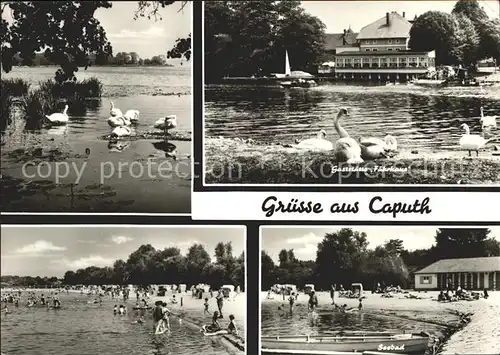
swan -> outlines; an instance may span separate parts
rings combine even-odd
[[[361,149],[360,145],[356,141],[356,140],[350,137],[346,130],[342,128],[339,122],[340,118],[344,116],[348,116],[348,112],[346,108],[341,108],[334,121],[334,125],[335,129],[341,138],[336,141],[335,146],[335,155],[338,161],[342,162],[346,162],[349,164],[356,164],[364,162],[361,156]]]
[[[129,136],[131,135],[131,131],[130,127],[125,126],[121,126],[119,127],[115,127],[111,133],[111,136],[114,137],[120,137]]]
[[[119,117],[123,116],[123,115],[122,111],[118,108],[115,108],[114,104],[111,100],[110,102],[111,104],[110,115],[113,117]]]
[[[387,157],[386,152],[386,150],[383,145],[368,142],[364,141],[366,142],[360,142],[359,145],[361,149],[361,158],[364,160],[372,160],[380,158],[385,158]]]
[[[386,135],[383,140],[379,138],[372,137],[364,138],[360,139],[360,143],[367,146],[376,145],[377,145],[381,146],[384,150],[385,151],[397,151],[397,142],[396,138],[391,135]]]
[[[67,114],[68,106],[69,105],[65,105],[65,107],[63,113],[54,113],[50,115],[48,115],[44,116],[49,120],[51,124],[56,125],[66,124],[69,120],[69,118]]]
[[[123,117],[127,119],[133,123],[134,123],[138,122],[139,118],[139,111],[137,110],[127,110],[123,116]]]
[[[154,125],[154,128],[160,129],[164,130],[165,134],[167,134],[169,130],[177,127],[177,120],[176,115],[170,115],[165,117],[164,117],[157,120]]]
[[[470,130],[468,125],[464,123],[460,126],[465,130],[465,134],[459,139],[459,144],[462,149],[467,150],[471,157],[471,151],[476,151],[477,157],[479,154],[479,150],[485,146],[489,142],[498,139],[494,138],[488,140],[484,139],[481,135],[471,135]]]
[[[330,141],[326,139],[326,134],[325,130],[322,130],[318,133],[316,138],[312,138],[306,139],[293,146],[293,147],[301,149],[328,151],[333,150],[334,146]]]
[[[117,117],[112,116],[110,117],[109,117],[107,121],[110,127],[116,127],[127,126],[131,124],[130,120],[122,116],[115,116]]]
[[[496,120],[497,116],[484,116],[484,111],[482,105],[480,108],[480,112],[481,116],[480,117],[480,121],[482,125],[482,129],[486,128],[487,127],[497,127],[497,125]]]

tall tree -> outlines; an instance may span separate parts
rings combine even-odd
[[[490,232],[490,230],[486,228],[443,228],[437,230],[435,238],[436,242],[436,250],[439,259],[460,258],[481,257],[486,255],[486,241]]]
[[[275,274],[275,265],[272,259],[266,252],[267,251],[261,250],[261,286],[263,290],[268,290],[276,283]]]
[[[454,54],[453,49],[456,44],[455,32],[456,30],[456,25],[454,17],[450,14],[437,11],[428,11],[417,18],[414,22],[410,30],[410,34],[409,47],[415,51],[427,51],[436,50],[436,62],[438,65],[449,64],[458,64],[458,58]]]

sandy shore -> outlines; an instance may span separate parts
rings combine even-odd
[[[488,300],[482,299],[470,302],[464,301],[448,303],[436,302],[438,292],[409,292],[422,299],[412,299],[404,298],[404,294],[397,294],[392,298],[383,298],[379,295],[365,292],[366,299],[362,300],[364,311],[382,317],[394,317],[422,323],[422,331],[426,331],[426,324],[442,326],[443,331],[434,335],[441,340],[440,352],[444,354],[500,354],[500,321],[492,321],[500,318],[500,292],[492,291]],[[318,292],[319,309],[326,307],[331,307],[331,299],[328,292]],[[272,300],[266,299],[267,292],[261,292],[261,303],[288,303],[278,295],[274,295]],[[337,296],[334,301],[338,304],[346,304],[350,307],[355,307],[359,304],[357,299],[340,298]],[[306,295],[300,294],[297,303],[306,304],[308,299]],[[468,314],[474,314],[468,318],[463,316]],[[467,319],[471,320],[467,324]]]
[[[211,298],[209,293],[204,293],[202,299],[193,298],[191,292],[181,293],[175,293],[177,303],[173,305],[170,301],[173,294],[169,291],[164,297],[154,296],[149,300],[153,303],[159,300],[167,302],[169,308],[175,313],[181,315],[185,322],[189,322],[200,329],[202,325],[210,325],[213,312],[218,310],[215,292]],[[224,345],[230,353],[235,353],[245,348],[246,328],[246,294],[242,292],[234,297],[225,298],[222,312],[224,317],[218,321],[223,329],[227,328],[229,321],[229,315],[234,315],[237,328],[240,336],[221,336]],[[209,309],[210,314],[204,313],[204,299],[208,297]]]

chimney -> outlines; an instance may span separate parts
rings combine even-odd
[[[405,18],[405,12],[403,10],[402,17]]]
[[[389,12],[387,12],[386,15],[386,25],[389,26],[390,25]]]

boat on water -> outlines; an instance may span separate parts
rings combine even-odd
[[[440,87],[446,84],[446,80],[430,79],[417,79],[415,80],[410,81],[410,84],[419,85],[417,86],[434,87]]]
[[[298,353],[302,354],[319,355],[328,354],[337,355],[336,352],[343,352],[350,353],[354,352],[361,353],[369,351],[380,352],[395,354],[423,354],[429,346],[429,334],[425,333],[406,333],[376,332],[341,332],[335,335],[321,336],[267,336],[261,337],[261,348],[263,354],[291,354]]]
[[[284,88],[294,88],[292,87],[307,88],[317,86],[316,82],[314,80],[296,79],[298,80],[280,82],[280,86]]]
[[[288,51],[286,49],[285,54],[285,74],[273,74],[276,78],[281,79],[287,79],[279,83],[281,87],[286,88],[292,88],[296,87],[301,88],[307,88],[317,86],[317,84],[312,78],[314,77],[310,74],[305,72],[298,71],[292,72],[289,59]]]

